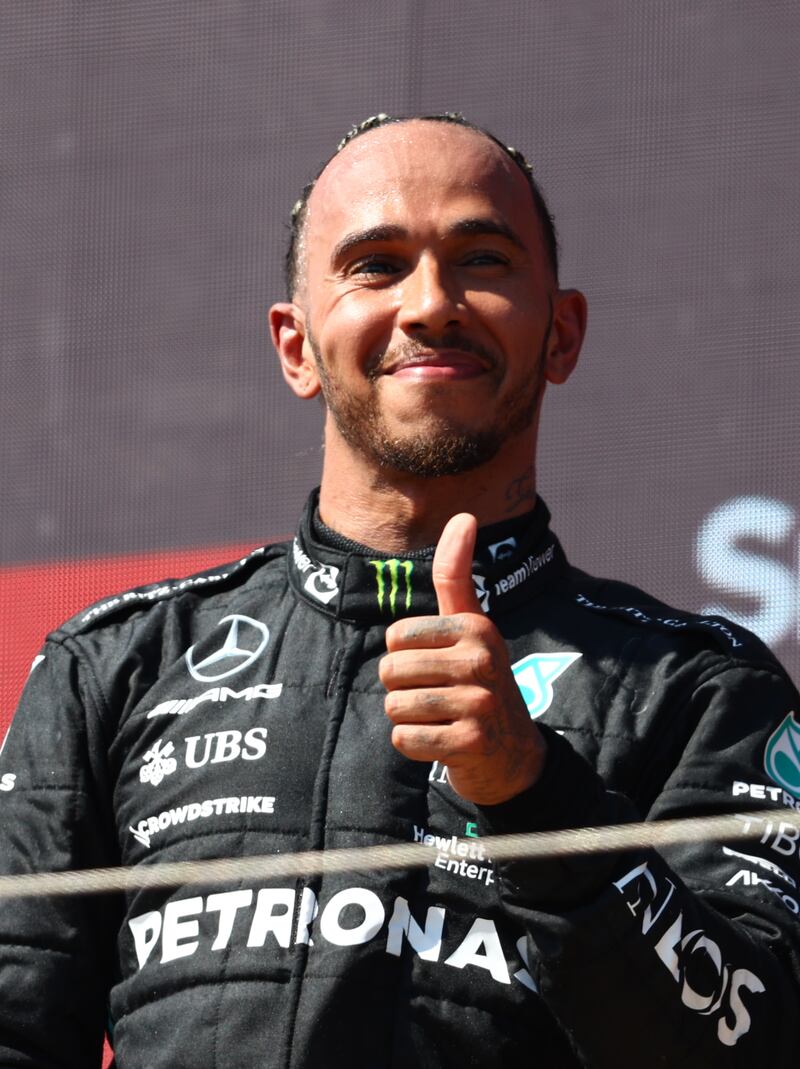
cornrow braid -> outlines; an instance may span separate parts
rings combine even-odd
[[[285,257],[285,283],[289,300],[294,296],[300,275],[300,254],[306,220],[308,201],[317,181],[332,159],[354,140],[365,133],[386,125],[417,121],[448,123],[472,130],[492,141],[513,161],[522,172],[530,188],[541,229],[550,268],[558,281],[558,244],[554,221],[528,161],[518,149],[506,145],[487,130],[473,123],[457,112],[445,112],[438,114],[407,116],[391,116],[385,113],[374,115],[351,127],[339,142],[334,153],[320,166],[312,180],[305,185],[291,212],[290,221],[290,235]]]

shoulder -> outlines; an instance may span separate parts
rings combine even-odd
[[[559,594],[569,600],[568,616],[580,645],[583,669],[592,687],[592,701],[602,706],[602,722],[623,738],[648,737],[652,742],[646,778],[661,784],[664,770],[654,771],[661,761],[673,761],[678,750],[684,751],[682,780],[672,780],[672,789],[697,791],[703,799],[718,780],[718,767],[725,763],[731,772],[725,791],[748,792],[753,799],[774,798],[763,791],[786,787],[794,799],[800,798],[800,764],[795,740],[800,739],[800,696],[791,677],[763,641],[754,634],[723,617],[699,614],[677,609],[630,584],[593,577],[571,568]],[[771,777],[769,787],[758,786],[762,769]],[[783,771],[777,768],[783,759],[775,755],[782,746],[786,753]]]
[[[83,610],[49,634],[41,653],[45,671],[36,670],[40,688],[46,686],[47,695],[70,691],[103,725],[104,737],[110,741],[122,721],[155,686],[173,678],[183,688],[191,649],[207,635],[217,634],[222,655],[233,659],[221,678],[256,660],[268,645],[270,629],[263,620],[268,609],[280,606],[281,617],[291,610],[287,602],[288,577],[285,565],[286,543],[257,548],[240,559],[181,578],[172,578],[140,586],[103,599]],[[205,686],[206,675],[199,674],[200,686]]]
[[[765,643],[757,635],[721,616],[701,614],[677,608],[632,585],[616,580],[594,577],[570,567],[564,590],[577,616],[585,621],[587,629],[601,628],[609,641],[615,639],[626,641],[640,639],[637,643],[664,650],[678,651],[686,655],[695,654],[715,663],[719,669],[747,664],[785,675],[785,671]]]
[[[48,636],[51,641],[59,642],[116,630],[123,626],[127,629],[133,624],[146,628],[151,621],[165,618],[170,612],[181,611],[193,612],[225,605],[250,587],[268,582],[283,571],[278,567],[285,558],[288,543],[277,543],[258,547],[240,559],[217,565],[185,577],[164,579],[107,596],[81,610]]]

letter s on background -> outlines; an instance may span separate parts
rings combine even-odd
[[[696,564],[701,578],[722,593],[728,592],[758,601],[759,607],[755,612],[742,612],[717,604],[705,605],[701,611],[708,615],[721,615],[754,632],[768,645],[776,645],[788,637],[794,625],[800,593],[800,580],[781,562],[743,548],[738,544],[744,540],[758,541],[771,546],[779,546],[788,539],[797,522],[796,512],[790,505],[777,499],[753,495],[733,498],[711,512],[702,524],[696,539]]]

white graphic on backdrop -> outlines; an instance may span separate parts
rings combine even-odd
[[[800,527],[797,510],[783,500],[762,496],[751,495],[732,498],[711,512],[701,526],[696,539],[696,563],[701,578],[718,592],[721,600],[704,606],[701,611],[706,614],[721,615],[754,632],[769,645],[774,646],[800,637]],[[726,594],[734,599],[726,604]]]

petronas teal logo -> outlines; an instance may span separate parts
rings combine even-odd
[[[412,603],[412,584],[413,562],[409,560],[401,560],[392,558],[387,560],[372,560],[368,563],[375,568],[378,607],[383,611],[385,605],[394,617],[397,612],[398,595],[402,581],[405,610],[410,610]]]
[[[770,737],[767,743],[764,756],[765,770],[771,778],[788,792],[800,799],[800,726],[795,722],[793,713],[789,713]]]
[[[559,653],[537,653],[531,654],[514,663],[512,669],[516,681],[532,719],[539,717],[549,708],[554,698],[553,682],[582,656],[580,652],[566,651]]]

